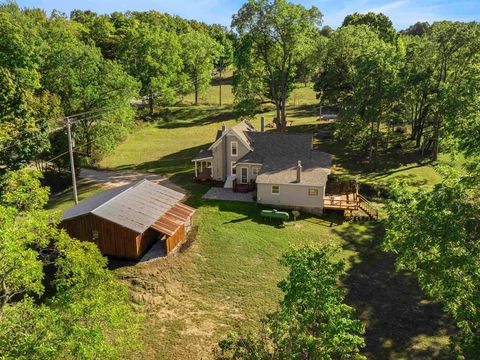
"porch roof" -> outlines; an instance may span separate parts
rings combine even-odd
[[[213,154],[212,150],[201,150],[191,161],[193,162],[203,160],[208,160],[213,158]]]

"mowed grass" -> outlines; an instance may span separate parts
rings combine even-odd
[[[147,314],[143,355],[148,358],[183,359],[209,359],[212,347],[230,331],[241,326],[245,329],[255,328],[260,318],[276,308],[280,293],[276,286],[277,282],[285,276],[286,270],[278,264],[278,260],[283,252],[291,246],[300,246],[305,243],[328,244],[341,244],[341,238],[333,233],[328,221],[312,218],[305,218],[295,223],[291,222],[282,227],[277,223],[265,223],[259,217],[259,210],[255,204],[247,204],[227,202],[201,202],[195,204],[198,210],[195,219],[198,230],[198,235],[190,248],[163,263],[158,284],[162,289],[152,291],[134,285],[131,290],[145,300],[140,301],[141,311]],[[118,269],[120,276],[134,276],[151,284],[150,276],[158,268],[152,264],[128,269]],[[348,256],[346,251],[342,256]]]
[[[338,256],[348,263],[348,273],[342,284],[348,291],[347,302],[356,308],[356,314],[367,327],[365,352],[369,359],[394,359],[443,357],[451,327],[438,306],[430,303],[423,297],[411,275],[395,272],[393,257],[382,252],[380,246],[384,231],[382,222],[359,224],[344,222],[340,216],[333,214],[320,218],[304,215],[297,222],[291,221],[282,226],[274,222],[265,222],[259,217],[260,207],[255,204],[209,201],[200,199],[209,187],[194,184],[191,158],[211,143],[222,123],[231,126],[239,120],[234,116],[231,104],[220,107],[213,105],[192,106],[184,105],[160,110],[161,121],[140,127],[110,155],[100,162],[99,167],[117,170],[155,172],[169,176],[172,180],[190,191],[189,204],[197,209],[194,221],[199,233],[172,257],[146,264],[116,263],[116,273],[130,288],[132,303],[144,317],[142,339],[144,346],[138,357],[148,359],[211,359],[212,348],[231,330],[253,329],[267,312],[274,310],[281,295],[276,285],[287,272],[277,261],[287,249],[309,243],[339,245],[342,249]],[[414,158],[392,163],[373,174],[355,159],[351,158],[341,144],[321,142],[318,147],[334,155],[335,171],[353,176],[357,174],[374,182],[414,176],[424,185],[430,186],[439,180],[439,176],[430,164],[418,164]],[[318,121],[315,95],[312,89],[300,86],[295,90],[296,100],[290,99],[288,114],[290,131],[315,133],[322,124]],[[51,209],[63,209],[71,204],[71,194],[53,198]],[[99,191],[99,187],[85,185],[81,191],[81,198]],[[219,88],[213,87],[207,100],[213,104]],[[273,109],[265,109],[264,115],[270,123],[274,115]],[[257,128],[261,119],[258,115],[252,122]]]

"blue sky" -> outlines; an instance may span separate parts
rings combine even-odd
[[[480,22],[480,0],[293,0],[293,2],[302,4],[308,7],[314,5],[318,7],[324,15],[324,25],[335,27],[339,26],[345,16],[354,12],[364,13],[369,11],[382,12],[389,16],[397,29],[402,29],[418,21],[452,20],[467,21],[475,20]],[[209,23],[218,23],[229,26],[232,16],[242,4],[244,0],[100,0],[94,1],[90,0],[84,1],[60,0],[17,0],[18,5],[22,7],[39,7],[44,9],[49,13],[53,8],[67,13],[76,8],[93,10],[99,13],[110,13],[114,11],[121,11],[134,10],[141,11],[154,9],[163,12],[179,15],[186,18],[195,19]]]

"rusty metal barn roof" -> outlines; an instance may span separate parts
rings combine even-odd
[[[178,203],[184,196],[184,194],[146,180],[143,180],[135,184],[107,191],[99,194],[81,203],[66,211],[63,215],[63,220],[80,216],[85,214],[90,213],[115,223],[132,230],[138,233],[142,233],[150,227],[171,210],[173,215],[177,213],[184,214],[186,208],[193,210],[182,223],[195,211],[193,209]]]
[[[184,204],[178,203],[172,207],[150,227],[165,234],[169,236],[174,235],[178,228],[182,225],[192,216],[195,211],[196,210]]]

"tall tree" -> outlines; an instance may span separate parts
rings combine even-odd
[[[55,93],[60,95],[63,111],[66,116],[100,109],[105,110],[75,119],[75,133],[80,145],[84,146],[82,152],[86,161],[90,162],[112,148],[126,133],[133,126],[134,114],[129,102],[138,95],[138,83],[122,69],[120,65],[114,61],[104,59],[99,49],[94,46],[84,44],[79,38],[79,32],[83,28],[75,23],[68,22],[63,19],[56,19],[51,21],[46,38],[50,47],[42,69],[43,75],[42,82],[44,87]]]
[[[300,5],[296,5],[284,0],[250,0],[233,16],[232,27],[238,32],[239,36],[235,61],[236,69],[234,83],[234,92],[237,103],[241,106],[247,104],[274,103],[276,110],[275,125],[280,129],[286,129],[286,104],[288,97],[292,90],[296,71],[303,56],[305,47],[311,37],[319,36],[319,27],[323,16],[316,7],[308,9]]]
[[[135,342],[138,337],[138,320],[129,304],[126,290],[106,267],[106,260],[100,253],[95,244],[74,240],[57,227],[57,218],[52,222],[52,214],[41,209],[46,200],[45,191],[41,191],[38,178],[35,174],[30,179],[27,170],[17,175],[9,175],[5,182],[10,185],[3,188],[0,209],[0,257],[2,261],[0,268],[0,357],[22,359],[71,358],[119,358],[135,348]],[[14,183],[21,186],[14,191],[21,201],[17,203],[7,192]],[[29,196],[33,207],[22,200]],[[31,184],[36,191],[32,192],[26,184]]]
[[[89,10],[84,11],[76,9],[72,11],[70,15],[70,19],[84,25],[85,27],[85,34],[81,37],[87,42],[90,40],[98,47],[100,48],[105,58],[110,59],[114,59],[117,57],[118,45],[120,38],[116,33],[116,30],[108,15],[99,15],[94,12]]]
[[[121,45],[120,56],[123,64],[130,74],[140,81],[141,85],[141,89],[140,94],[148,98],[149,103],[150,113],[153,114],[155,100],[165,103],[170,103],[175,100],[177,79],[182,65],[180,54],[180,43],[176,34],[168,31],[161,27],[142,23],[135,22],[135,24],[126,35]]]
[[[188,75],[193,87],[195,96],[195,105],[197,105],[199,94],[205,91],[210,84],[214,67],[221,55],[222,50],[222,46],[206,33],[194,30],[181,35],[182,55],[184,66],[184,72]]]
[[[209,33],[212,38],[221,46],[219,55],[214,65],[217,72],[219,76],[219,105],[222,106],[222,85],[224,72],[228,69],[233,62],[234,46],[234,36],[230,31],[229,33],[225,27],[218,25],[213,25],[209,27]]]
[[[391,21],[387,16],[382,13],[377,13],[369,12],[365,14],[356,13],[346,16],[342,24],[342,27],[349,26],[353,26],[364,25],[368,27],[372,31],[376,32],[379,37],[386,42],[394,43],[397,37],[396,31]]]
[[[55,96],[41,88],[39,71],[44,45],[38,26],[32,12],[27,17],[14,3],[8,3],[0,6],[0,163],[4,169],[17,169],[25,166],[48,147],[48,130],[50,122],[59,114],[58,102]]]
[[[431,190],[422,189],[412,193],[400,185],[392,190],[396,200],[388,205],[388,214],[387,233],[384,244],[385,249],[398,255],[396,265],[398,269],[415,273],[422,290],[435,301],[440,303],[456,322],[460,331],[458,336],[452,339],[457,351],[464,359],[473,359],[477,357],[480,346],[480,254],[480,182],[477,173],[462,177],[452,174]]]
[[[251,334],[240,336],[233,334],[219,344],[216,356],[218,360],[238,359],[364,359],[358,352],[365,346],[363,338],[364,328],[361,322],[352,318],[354,309],[344,303],[345,291],[339,287],[338,282],[345,272],[345,263],[331,261],[339,252],[332,248],[318,248],[307,246],[302,248],[288,251],[282,258],[281,263],[289,268],[289,276],[278,284],[284,295],[279,305],[279,310],[270,314],[264,319],[262,331],[259,335]]]
[[[480,63],[480,25],[473,23],[436,22],[432,25],[431,32],[420,38],[410,39],[407,43],[407,66],[406,86],[412,121],[412,134],[416,141],[417,146],[421,146],[423,154],[430,154],[433,160],[437,159],[442,138],[449,136],[448,129],[454,130],[458,121],[466,116],[472,116],[471,111],[475,109],[479,85],[471,78],[477,78],[477,69]]]
[[[336,133],[339,139],[347,142],[351,147],[362,150],[367,154],[370,166],[375,167],[378,161],[379,146],[383,135],[382,129],[400,116],[402,109],[401,103],[402,91],[401,73],[403,65],[403,53],[396,45],[384,42],[375,32],[370,30],[365,25],[341,27],[330,38],[323,68],[318,77],[315,87],[321,99],[339,107],[342,121],[336,123]]]

